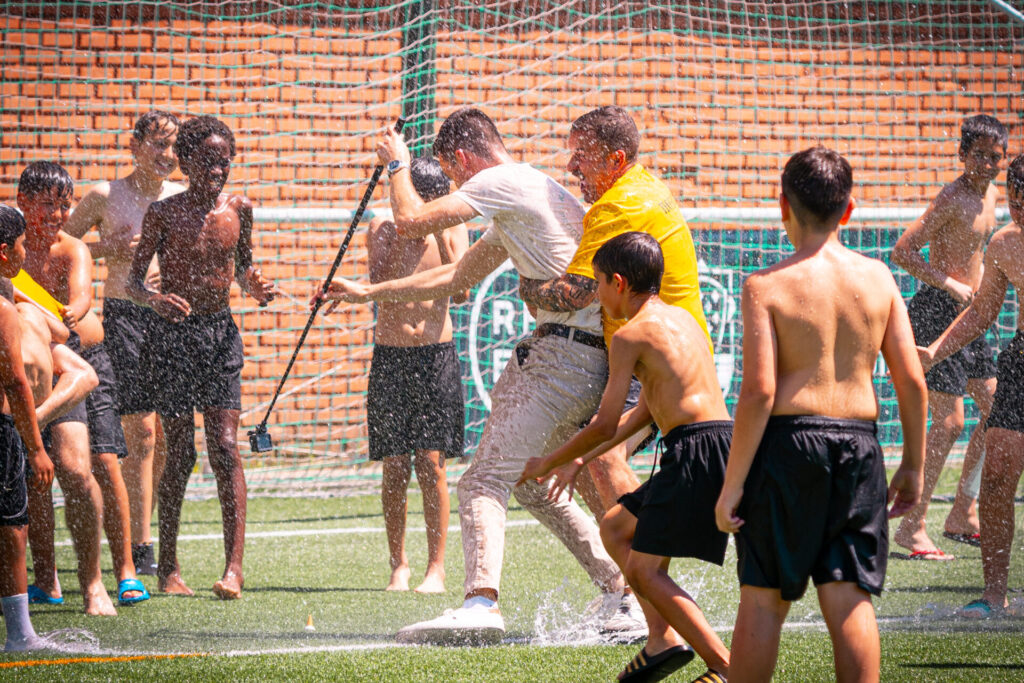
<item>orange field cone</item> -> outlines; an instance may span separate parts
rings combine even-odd
[[[305,630],[311,632],[316,630],[313,621],[312,614],[308,614]]]

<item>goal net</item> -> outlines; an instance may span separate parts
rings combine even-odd
[[[224,119],[236,134],[239,149],[228,187],[256,202],[255,259],[286,293],[265,309],[236,294],[232,304],[246,344],[241,445],[251,484],[268,489],[326,488],[371,481],[375,471],[366,461],[365,390],[372,345],[373,309],[352,305],[318,317],[269,423],[277,449],[268,454],[250,454],[244,433],[259,422],[308,316],[307,299],[326,272],[374,166],[377,137],[402,113],[411,119],[406,134],[414,151],[427,152],[438,122],[460,105],[480,106],[494,118],[514,157],[530,162],[578,193],[578,183],[565,172],[567,132],[573,119],[597,105],[616,104],[630,109],[642,133],[641,162],[668,183],[687,213],[699,253],[703,299],[714,337],[720,381],[732,405],[742,372],[738,293],[745,274],[776,262],[790,249],[777,221],[778,177],[788,155],[818,142],[836,149],[853,164],[859,208],[841,238],[858,251],[887,260],[893,241],[936,193],[959,173],[959,124],[968,114],[992,113],[1010,128],[1010,154],[1024,151],[1022,92],[1024,20],[1003,2],[652,2],[593,0],[408,0],[404,2],[69,1],[7,3],[4,17],[0,101],[0,183],[10,203],[20,169],[33,160],[55,159],[77,180],[77,199],[94,183],[129,172],[128,132],[136,116],[158,107],[185,117],[206,114]],[[489,390],[518,339],[533,323],[517,296],[515,271],[501,269],[475,288],[468,303],[453,308],[467,401],[467,457],[471,457],[489,409]],[[894,397],[880,361],[876,373],[882,443],[896,457],[901,440]],[[366,277],[365,228],[359,228],[339,274]],[[992,337],[1001,344],[1013,333],[1017,301],[1011,295]],[[918,286],[906,272],[892,268],[908,299]],[[368,215],[387,210],[386,187],[377,189]],[[95,291],[102,296],[102,266]]]

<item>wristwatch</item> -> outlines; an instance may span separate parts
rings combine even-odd
[[[408,168],[410,166],[405,162],[398,159],[394,159],[388,163],[386,168],[388,176],[390,179],[395,173],[404,168]]]

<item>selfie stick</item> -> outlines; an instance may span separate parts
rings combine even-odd
[[[266,426],[270,415],[319,310],[326,302],[320,298],[314,305],[306,324],[299,338],[293,353],[262,420],[256,428],[248,432],[251,447],[254,452],[265,452],[273,450],[273,442]],[[352,218],[349,228],[320,291],[326,291],[331,283],[378,182],[384,168],[384,165],[377,165],[359,205]],[[399,117],[394,127],[396,133],[400,134],[407,120]]]

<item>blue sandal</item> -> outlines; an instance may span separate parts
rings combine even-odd
[[[52,597],[34,584],[30,584],[27,590],[28,599],[30,604],[56,605],[60,605],[64,604],[64,599],[62,595],[56,598]]]
[[[130,605],[150,599],[150,594],[141,581],[136,578],[131,578],[119,581],[118,586],[118,600],[120,605]],[[141,591],[142,595],[134,597],[125,598],[124,594],[130,591]]]
[[[998,612],[991,603],[984,599],[977,599],[967,604],[958,611],[958,616],[971,619],[985,619],[993,617]]]

